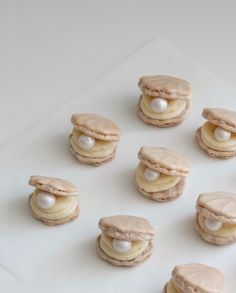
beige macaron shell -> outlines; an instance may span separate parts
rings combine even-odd
[[[121,134],[121,131],[119,127],[112,121],[104,117],[94,114],[73,114],[71,118],[71,121],[74,126],[75,127],[86,135],[98,139],[106,141],[118,141]]]
[[[138,154],[138,156],[142,163],[144,164],[149,168],[167,175],[178,176],[187,176],[187,175],[189,171],[189,166],[188,162],[185,158],[173,151],[162,147],[154,147],[142,146]]]
[[[96,242],[97,250],[100,256],[106,261],[115,266],[119,266],[132,267],[137,265],[145,261],[151,256],[153,247],[152,242],[153,241],[149,241],[147,248],[138,256],[135,258],[131,260],[121,260],[115,259],[106,254],[102,249],[100,245],[100,240],[101,236],[98,236]]]
[[[189,82],[179,78],[165,75],[157,75],[155,76],[144,76],[140,78],[138,84],[142,92],[147,95],[154,96],[158,96],[169,99],[190,99],[191,97],[191,88]]]
[[[206,145],[205,144],[202,139],[201,134],[201,127],[199,127],[196,132],[195,135],[195,137],[200,147],[205,153],[214,158],[225,159],[229,159],[236,156],[236,151],[221,151],[215,150],[211,148]]]
[[[214,219],[219,221],[223,223],[236,224],[236,195],[233,194],[228,192],[220,191],[216,191],[218,192],[213,192],[203,193],[199,195],[196,206],[197,211],[201,214],[207,218]]]
[[[139,100],[138,107],[138,113],[141,119],[147,124],[159,127],[163,127],[162,128],[174,126],[180,123],[185,119],[189,112],[190,108],[190,104],[188,100],[186,100],[186,107],[182,113],[175,117],[171,119],[163,120],[151,118],[146,115],[143,111],[141,107],[141,102],[142,96]]]
[[[151,240],[155,234],[155,230],[151,225],[148,220],[138,217],[126,215],[116,215],[118,216],[105,217],[99,220],[99,227],[102,231],[102,232],[111,237],[122,240],[136,241],[141,240],[139,241],[144,241]]]
[[[50,193],[62,196],[71,196],[78,195],[78,193],[77,189],[73,184],[68,181],[62,179],[49,177],[41,176],[31,176],[29,181],[29,185],[34,186],[39,189]]]
[[[203,108],[202,116],[209,121],[214,124],[226,130],[236,133],[236,112],[225,109],[219,108],[205,108],[204,110]]]
[[[212,267],[207,266],[202,264],[198,264],[192,263],[194,264],[189,264],[176,266],[172,272],[172,279],[176,287],[180,292],[184,292],[195,293],[193,292],[202,293],[224,293],[224,277],[222,273],[218,270]]]

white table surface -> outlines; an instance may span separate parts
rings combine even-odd
[[[190,138],[185,145],[180,144],[175,130],[167,130],[173,136],[169,140],[164,133],[166,147],[175,144],[176,148],[190,156],[194,155],[194,167],[186,193],[194,195],[169,204],[170,214],[177,209],[181,214],[176,226],[176,217],[160,226],[159,217],[166,215],[166,205],[158,206],[138,196],[130,182],[137,161],[136,156],[139,145],[138,134],[144,140],[154,133],[154,129],[147,128],[140,122],[132,111],[137,90],[136,81],[138,76],[151,68],[151,60],[141,59],[141,68],[131,67],[138,61],[131,54],[155,37],[160,36],[185,57],[207,68],[213,75],[188,62],[181,70],[175,55],[173,60],[179,67],[159,67],[166,71],[182,75],[187,72],[196,92],[195,111],[191,124],[178,127],[190,134],[201,121],[200,112],[206,103],[213,106],[216,101],[224,107],[224,103],[232,107],[236,106],[234,88],[223,83],[220,79],[234,86],[236,60],[234,56],[236,45],[234,38],[236,28],[234,17],[235,5],[229,2],[217,1],[73,1],[0,1],[0,67],[0,131],[1,192],[0,255],[0,287],[2,292],[49,292],[57,288],[58,292],[127,292],[135,288],[136,292],[159,292],[169,276],[172,266],[180,262],[207,260],[226,271],[227,292],[232,293],[235,287],[235,249],[231,247],[218,250],[201,242],[187,223],[194,213],[194,202],[198,193],[206,189],[222,189],[235,190],[233,162],[222,162],[217,169],[218,162],[210,160],[196,150]],[[94,237],[97,233],[97,217],[121,211],[134,213],[134,209],[142,215],[149,217],[158,228],[155,254],[150,261],[130,271],[112,268],[98,258],[93,246]],[[93,109],[119,120],[122,113],[129,116],[120,124],[126,130],[117,160],[101,169],[79,168],[71,156],[64,152],[64,143],[70,130],[68,119],[72,111]],[[31,190],[27,185],[28,176],[35,173],[65,177],[77,184],[81,194],[81,219],[65,226],[53,229],[46,228],[41,224],[32,220],[25,201],[25,196]],[[128,78],[126,83],[122,84],[122,67],[132,71],[136,68],[136,74]],[[131,60],[118,70],[114,66],[130,55]],[[192,208],[185,215],[181,213],[182,204]],[[97,79],[109,86],[105,89],[93,82]],[[211,174],[213,167],[215,176],[197,178],[205,172]],[[173,245],[169,238],[171,234],[178,244],[172,253]],[[107,184],[101,183],[103,173],[105,177],[110,171]],[[165,57],[170,53],[155,43]],[[98,195],[93,193],[97,183],[101,186]],[[127,92],[132,95],[132,101],[126,101]],[[114,98],[117,102],[116,108],[110,108]],[[103,196],[104,202],[98,202],[97,195]],[[94,181],[94,187],[88,184],[88,178]],[[183,239],[178,232],[180,228],[184,231]],[[195,174],[198,183],[192,185]],[[114,186],[119,186],[113,198]],[[130,147],[130,140],[138,144]],[[129,160],[126,167],[122,162]],[[221,258],[214,258],[216,252]],[[189,242],[184,251],[185,241]],[[148,49],[144,48],[144,57]],[[137,125],[142,131],[137,132]],[[152,143],[160,143],[154,139]]]

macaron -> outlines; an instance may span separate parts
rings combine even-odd
[[[190,110],[191,88],[190,84],[185,80],[176,77],[164,75],[157,75],[153,76],[144,76],[139,79],[138,85],[140,88],[142,93],[139,102],[138,109],[139,115],[144,122],[148,124],[160,127],[167,127],[176,125],[182,122],[186,117]]]
[[[236,242],[236,195],[231,193],[222,191],[214,192],[203,193],[199,195],[196,205],[196,227],[197,231],[204,240],[210,243],[217,245],[225,245],[230,244]]]
[[[31,176],[29,181],[29,185],[36,187],[34,191],[29,197],[29,205],[31,209],[33,217],[41,221],[46,224],[51,226],[56,225],[63,224],[73,220],[78,217],[79,211],[79,206],[77,196],[78,192],[75,186],[71,183],[65,180],[56,178],[40,176]]]
[[[145,261],[152,253],[152,248],[153,246],[152,241],[155,234],[154,229],[147,219],[138,217],[126,215],[118,215],[116,216],[105,217],[99,220],[99,227],[102,232],[97,238],[97,249],[100,256],[106,261],[113,265],[118,266],[122,266],[131,267]]]
[[[165,201],[169,201],[175,199],[180,196],[183,192],[185,184],[186,178],[189,172],[189,165],[187,160],[182,156],[173,151],[166,148],[160,147],[154,147],[144,146],[139,150],[138,157],[140,161],[136,170],[136,176],[135,176],[137,188],[144,197],[160,202]]]
[[[202,150],[212,157],[224,159],[228,159],[232,157],[236,156],[236,112],[220,108],[204,108],[202,114],[202,116],[208,121],[201,126],[201,127],[197,129],[196,134],[196,139],[198,143]]]
[[[115,156],[116,151],[117,147],[117,143],[120,139],[121,131],[119,127],[112,121],[104,117],[98,115],[92,114],[72,114],[71,121],[74,127],[70,136],[70,148],[73,155],[77,158],[80,163],[98,166],[104,163],[112,160]]]
[[[224,293],[224,277],[221,271],[215,268],[202,264],[194,263],[186,264],[175,266],[172,272],[172,276],[170,281],[166,285],[163,292],[166,293]]]

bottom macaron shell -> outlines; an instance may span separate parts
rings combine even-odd
[[[38,216],[32,209],[30,205],[30,201],[33,194],[32,194],[29,196],[28,203],[31,210],[32,216],[36,219],[41,221],[45,224],[49,226],[52,226],[64,224],[71,221],[75,220],[78,216],[80,211],[78,205],[76,208],[73,213],[66,217],[61,219],[53,220],[49,220]]]
[[[198,219],[198,216],[196,220],[196,224],[195,226],[197,231],[202,238],[209,243],[216,245],[222,246],[224,245],[228,245],[233,243],[236,242],[236,235],[229,237],[223,237],[225,238],[215,236],[208,234],[204,231],[202,229],[200,226]]]
[[[140,104],[141,100],[141,96],[139,101],[138,108],[138,113],[142,120],[147,124],[160,127],[169,127],[174,126],[180,123],[185,119],[189,112],[190,108],[189,101],[184,111],[179,115],[172,119],[164,120],[154,119],[147,116],[145,114],[141,108]]]
[[[100,256],[106,261],[110,263],[115,266],[123,266],[130,267],[138,265],[138,264],[143,262],[148,259],[151,255],[153,246],[151,241],[150,241],[148,246],[144,252],[134,259],[129,261],[123,261],[115,259],[109,256],[101,249],[100,242],[101,235],[100,234],[97,238],[96,243],[97,249]]]
[[[201,128],[202,127],[198,128],[195,134],[196,139],[201,149],[210,156],[216,158],[224,159],[228,159],[233,157],[236,156],[236,151],[228,151],[230,152],[224,151],[226,152],[222,151],[215,150],[211,148],[204,144],[201,137]]]
[[[137,188],[144,197],[152,200],[160,202],[171,201],[178,198],[178,197],[182,195],[185,184],[185,178],[182,177],[176,185],[177,186],[172,187],[171,189],[158,192],[147,192],[145,191],[136,184],[136,186]]]
[[[70,145],[70,149],[72,153],[80,163],[88,165],[99,166],[114,159],[116,152],[116,148],[109,156],[103,157],[91,158],[83,156],[76,152],[73,148],[71,144]]]

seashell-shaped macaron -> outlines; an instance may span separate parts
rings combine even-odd
[[[232,157],[236,156],[236,112],[234,111],[221,108],[204,108],[202,114],[202,116],[208,121],[201,126],[201,127],[197,129],[196,134],[196,139],[198,143],[202,150],[208,154],[209,156],[224,159],[228,159]]]
[[[139,114],[141,118],[145,123],[156,126],[162,127],[166,127],[173,126],[183,121],[187,115],[190,109],[191,89],[189,82],[179,78],[171,76],[163,75],[156,75],[154,76],[144,76],[140,78],[138,84],[142,92],[139,102]]]
[[[97,247],[99,255],[105,260],[114,265],[119,266],[125,266],[130,267],[138,264],[144,261],[151,255],[152,251],[152,240],[155,234],[154,229],[148,220],[144,219],[144,218],[126,215],[118,215],[102,218],[99,222],[99,227],[102,232],[97,239]]]
[[[172,272],[172,277],[170,281],[166,285],[164,289],[164,293],[175,293],[182,292],[195,293],[193,292],[202,293],[224,293],[224,277],[222,273],[217,269],[203,264],[195,263],[191,263],[189,264],[179,265],[175,267]]]
[[[77,188],[71,183],[69,181],[57,178],[41,176],[31,176],[29,181],[29,185],[36,187],[34,191],[29,197],[29,205],[31,209],[33,216],[37,219],[50,226],[55,225],[63,224],[67,222],[71,221],[78,217],[79,211],[79,206],[77,197],[78,193]]]
[[[198,232],[204,240],[213,244],[219,245],[223,245],[230,244],[236,241],[236,195],[228,192],[219,191],[213,192],[203,193],[199,195],[196,206],[197,213],[196,218],[196,227]]]
[[[72,114],[71,121],[74,127],[72,133],[70,137],[70,148],[73,153],[80,163],[94,165],[100,165],[113,159],[115,156],[117,144],[120,138],[121,132],[120,128],[111,120],[99,115],[93,114]]]
[[[160,202],[165,201],[169,201],[175,199],[180,196],[183,192],[185,183],[185,179],[189,172],[189,166],[188,162],[184,157],[177,153],[171,150],[161,147],[152,147],[144,146],[139,150],[138,157],[140,161],[136,171],[136,175],[135,179],[137,188],[144,197]]]

